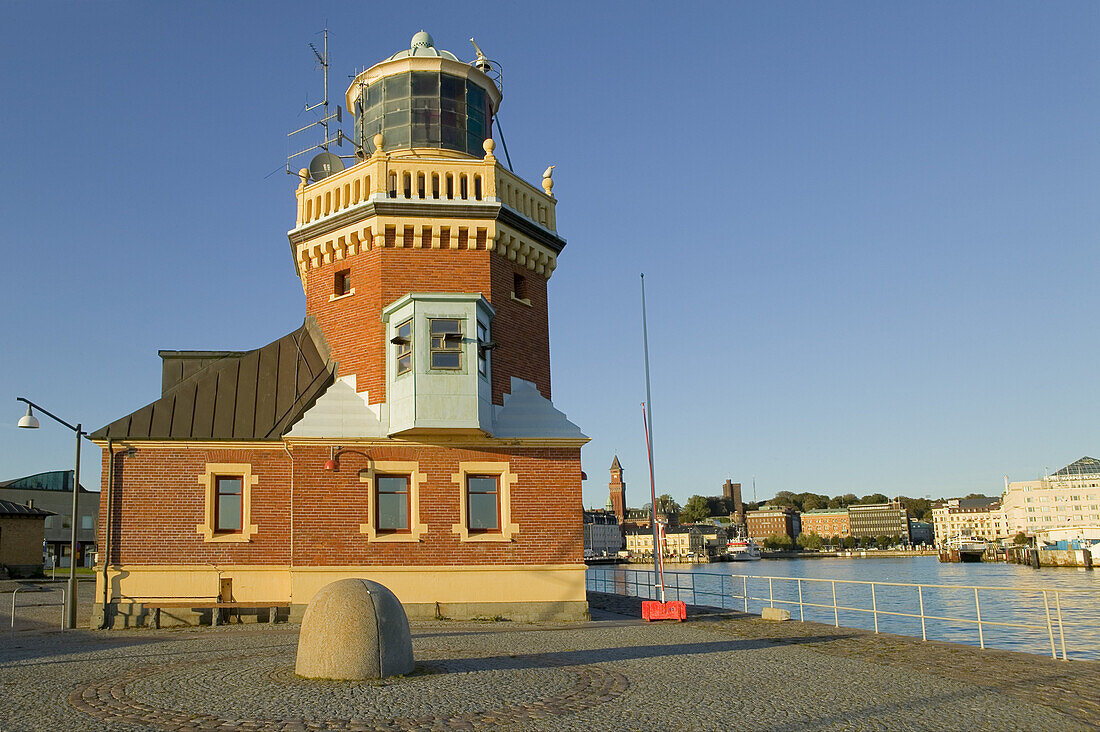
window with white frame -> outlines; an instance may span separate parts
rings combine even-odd
[[[430,368],[434,370],[458,370],[462,369],[463,321],[459,318],[429,318],[429,327],[431,339],[430,346]]]

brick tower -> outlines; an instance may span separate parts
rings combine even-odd
[[[618,518],[621,525],[624,520],[626,507],[626,485],[622,478],[623,474],[623,470],[617,456],[615,456],[610,468],[610,475],[611,475],[609,487],[610,493],[609,505]]]
[[[206,585],[231,580],[234,601],[286,599],[296,614],[324,584],[345,577],[368,577],[391,587],[411,614],[567,619],[585,617],[580,449],[589,439],[551,403],[547,285],[566,242],[557,234],[551,165],[534,186],[499,163],[490,130],[502,100],[494,66],[482,56],[465,64],[421,30],[408,47],[356,75],[345,94],[355,119],[356,160],[324,177],[300,170],[295,222],[287,237],[305,296],[305,324],[285,337],[251,352],[164,351],[163,394],[158,401],[96,432],[94,438],[137,447],[136,457],[116,457],[116,528],[122,535],[110,552],[125,597],[162,596],[180,579],[171,564],[186,565],[187,588],[196,596],[212,593]]]

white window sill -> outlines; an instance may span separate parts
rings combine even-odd
[[[515,301],[528,307],[532,307],[531,303],[529,298],[520,298],[516,297],[515,293],[513,291],[511,294],[511,300]]]
[[[329,302],[331,302],[342,299],[347,298],[355,294],[355,289],[351,288],[348,292],[342,295],[330,294],[329,298]]]

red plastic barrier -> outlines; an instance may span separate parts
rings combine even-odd
[[[680,601],[670,601],[664,602],[647,600],[642,602],[642,616],[645,621],[660,620],[673,620],[682,621],[686,619],[686,606],[684,602]]]

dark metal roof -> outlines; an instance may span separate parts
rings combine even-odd
[[[65,492],[72,492],[73,470],[60,470],[58,471],[49,471],[5,481],[0,481],[0,488]],[[81,484],[80,493],[89,493],[88,489]]]
[[[1100,474],[1100,460],[1086,456],[1057,471],[1054,476],[1072,476],[1086,474]]]
[[[0,515],[5,516],[16,516],[32,518],[56,515],[52,512],[35,507],[30,507],[26,505],[0,499]]]
[[[278,440],[332,383],[335,367],[320,329],[312,318],[307,318],[300,328],[258,349],[242,352],[160,352],[166,360],[162,380],[165,390],[158,400],[91,433],[93,439],[203,440]]]
[[[965,509],[985,509],[1000,504],[1000,498],[992,497],[984,497],[986,498],[959,499],[958,507]]]

